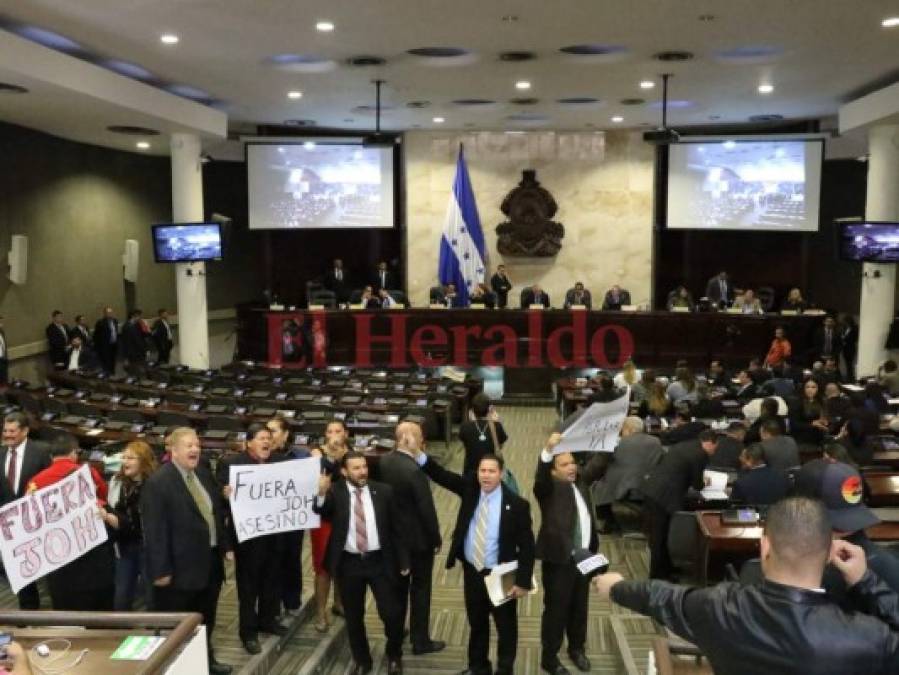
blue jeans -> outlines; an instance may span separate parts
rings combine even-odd
[[[119,611],[131,611],[138,589],[144,595],[146,608],[150,607],[149,585],[146,578],[143,546],[139,541],[125,544],[117,543],[116,548],[118,554],[116,561],[114,610]]]

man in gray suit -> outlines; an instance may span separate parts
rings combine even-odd
[[[800,459],[798,446],[795,440],[790,436],[782,434],[780,425],[776,419],[764,420],[760,428],[761,445],[764,451],[766,464],[770,467],[784,472],[800,465]]]
[[[604,534],[621,530],[612,510],[612,503],[625,498],[632,489],[637,489],[648,471],[660,461],[663,452],[661,443],[658,438],[644,432],[644,423],[639,417],[631,416],[625,419],[621,432],[621,438],[612,456],[611,461],[604,475],[593,487],[594,502],[597,506],[599,515],[603,522],[603,526],[600,531]]]

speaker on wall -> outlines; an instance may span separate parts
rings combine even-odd
[[[27,260],[28,238],[24,235],[12,235],[11,240],[11,247],[8,256],[8,263],[10,267],[8,277],[11,282],[15,284],[21,285],[26,283],[27,275]]]
[[[123,276],[126,281],[133,283],[137,282],[139,254],[139,241],[132,239],[127,239],[125,242],[125,249],[122,257],[123,263]]]

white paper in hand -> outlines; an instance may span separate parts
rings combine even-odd
[[[610,565],[608,560],[602,553],[598,553],[577,563],[577,567],[580,573],[585,576],[588,575],[595,570],[601,567]]]
[[[563,423],[562,441],[551,450],[554,455],[566,452],[613,452],[618,443],[621,429],[629,408],[630,391],[629,386],[624,394],[611,402],[593,403],[576,417],[574,421],[568,425]]]
[[[702,497],[707,501],[720,500],[727,500],[728,496],[725,490],[727,485],[728,473],[709,470],[705,470],[704,474],[707,484],[701,492]]]

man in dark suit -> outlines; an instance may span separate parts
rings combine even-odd
[[[391,486],[368,480],[367,461],[362,453],[351,451],[346,454],[341,472],[344,479],[332,485],[328,474],[322,474],[314,510],[332,523],[332,530],[325,555],[324,566],[337,581],[343,604],[349,643],[355,665],[351,675],[362,675],[372,670],[372,659],[364,623],[366,586],[371,589],[387,638],[385,650],[389,675],[401,675],[402,668],[403,616],[397,594],[401,576],[409,575],[410,561],[397,504]]]
[[[741,458],[747,429],[742,421],[736,420],[729,424],[724,433],[718,435],[718,445],[715,453],[708,468],[726,471],[737,471],[742,467]]]
[[[659,463],[648,475],[641,486],[645,499],[645,511],[649,524],[650,566],[650,579],[665,579],[670,575],[672,568],[667,545],[668,531],[672,514],[683,509],[688,489],[701,490],[704,486],[704,471],[717,448],[718,434],[710,429],[700,433],[699,438],[672,446]]]
[[[173,346],[173,334],[169,322],[169,318],[167,310],[163,308],[158,311],[158,315],[151,329],[151,335],[157,350],[157,362],[163,364],[168,364]]]
[[[740,459],[744,470],[734,483],[730,497],[730,501],[737,503],[755,505],[769,505],[785,497],[789,491],[790,485],[785,473],[766,464],[764,449],[758,444],[744,448]]]
[[[517,598],[523,597],[532,587],[535,549],[529,503],[502,484],[503,460],[495,455],[484,455],[479,462],[477,472],[463,476],[447,470],[426,457],[422,469],[434,482],[462,497],[446,565],[451,569],[458,560],[463,564],[464,597],[470,632],[468,650],[468,668],[462,675],[493,675],[489,657],[489,616],[493,617],[498,637],[496,675],[513,675],[517,647]],[[518,564],[508,601],[495,607],[486,590],[484,578],[496,565],[514,561]]]
[[[590,291],[585,288],[583,282],[577,281],[573,288],[568,290],[565,297],[564,308],[568,309],[574,305],[584,306],[588,310],[592,309],[592,299]]]
[[[8,356],[8,344],[4,328],[3,327],[3,316],[0,314],[0,385],[4,385],[8,384],[8,365],[9,361]]]
[[[338,303],[346,303],[349,299],[350,287],[346,272],[344,268],[342,259],[336,257],[331,268],[325,275],[324,280],[324,284],[326,288],[334,292]]]
[[[598,514],[603,519],[603,534],[621,530],[611,508],[614,502],[624,499],[633,491],[638,489],[645,475],[661,460],[663,449],[658,437],[645,433],[643,420],[635,416],[628,416],[621,427],[621,437],[610,460],[608,467],[594,489],[593,495]]]
[[[549,295],[541,289],[540,285],[535,283],[529,288],[523,291],[521,299],[521,304],[522,308],[528,308],[532,305],[542,305],[543,308],[551,308],[551,303]]]
[[[748,370],[744,369],[737,373],[736,378],[738,382],[733,396],[741,403],[747,403],[751,400],[760,397],[758,388],[754,380],[751,376]]]
[[[388,270],[388,266],[386,261],[380,261],[377,266],[372,284],[376,292],[381,289],[394,290],[399,288],[397,279],[395,274]]]
[[[569,657],[580,671],[589,672],[591,665],[585,653],[588,610],[589,578],[578,571],[576,554],[585,550],[596,553],[598,544],[588,487],[601,475],[607,464],[606,453],[595,453],[579,476],[578,466],[571,452],[563,452],[554,456],[551,450],[561,442],[561,434],[553,433],[548,440],[537,466],[533,491],[540,505],[542,519],[536,542],[536,557],[542,560],[542,573],[544,593],[544,606],[541,623],[541,668],[552,675],[568,675],[569,671],[561,663],[557,656],[566,635]]]
[[[65,366],[66,348],[69,341],[69,331],[63,320],[62,312],[58,310],[53,310],[51,323],[46,326],[45,333],[49,347],[48,351],[52,367],[56,369],[63,369]]]
[[[629,291],[620,287],[616,284],[611,287],[605,294],[602,307],[603,310],[620,310],[623,305],[631,305],[631,297]]]
[[[400,589],[402,610],[401,614],[404,618],[409,605],[410,636],[413,654],[422,654],[440,651],[445,647],[445,642],[432,640],[430,636],[429,623],[434,555],[440,549],[441,543],[440,527],[428,478],[419,469],[415,454],[424,447],[423,433],[419,424],[407,421],[396,426],[396,449],[381,458],[379,462],[380,476],[383,482],[392,487],[400,519],[400,527],[405,536],[410,555],[410,573],[401,579]]]
[[[134,373],[141,373],[146,364],[147,344],[142,325],[142,310],[136,309],[130,313],[129,318],[122,330],[121,336],[122,352],[130,371]]]
[[[813,344],[813,353],[810,360],[814,360],[824,357],[832,356],[838,358],[842,348],[842,339],[833,316],[826,316],[822,326],[816,330]]]
[[[84,317],[81,313],[74,317],[75,324],[69,328],[69,340],[76,335],[81,338],[82,345],[86,347],[93,347],[93,345],[90,330],[84,321]]]
[[[103,368],[109,374],[114,373],[119,339],[119,323],[115,316],[111,307],[105,307],[103,316],[97,320],[94,330],[94,344]]]
[[[788,435],[783,435],[780,423],[776,419],[766,418],[760,427],[761,446],[764,454],[766,464],[775,469],[785,472],[792,468],[797,467],[801,464],[798,445],[795,439]]]
[[[24,496],[33,477],[51,465],[49,449],[45,444],[28,438],[29,425],[27,416],[19,411],[5,415],[3,427],[3,446],[0,450],[0,462],[5,480],[0,480],[0,499],[4,504]],[[20,609],[39,609],[41,604],[37,584],[30,584],[21,589],[17,595]]]
[[[83,344],[80,336],[76,334],[71,338],[71,342],[66,349],[66,354],[64,364],[64,369],[68,371],[91,370],[97,367],[97,359],[91,350]]]
[[[705,295],[711,302],[719,307],[729,306],[733,303],[735,292],[732,284],[726,272],[722,271],[707,282],[705,291]]]
[[[231,667],[217,662],[212,651],[211,638],[215,625],[218,599],[224,577],[223,556],[233,561],[233,554],[224,519],[224,504],[221,488],[208,469],[200,464],[201,451],[198,436],[192,428],[180,427],[169,436],[171,459],[147,479],[141,497],[142,522],[146,547],[146,571],[148,579],[153,585],[153,610],[164,612],[195,612],[203,614],[209,654],[209,671],[214,675],[226,675],[231,672]]]
[[[496,273],[491,278],[491,287],[497,298],[497,307],[503,309],[507,307],[508,301],[508,293],[514,287],[507,275],[504,264],[497,265]]]

